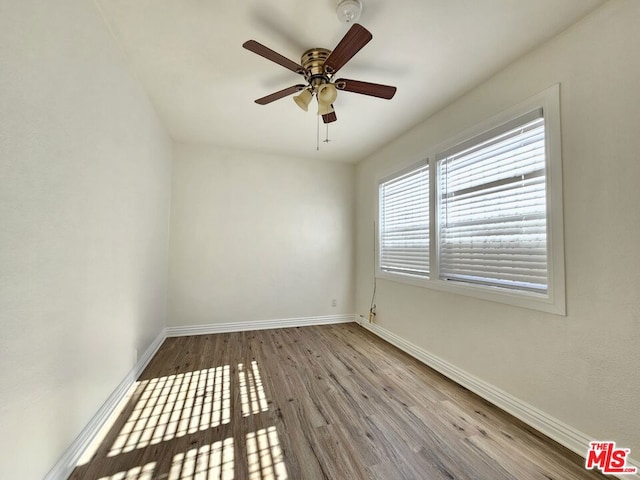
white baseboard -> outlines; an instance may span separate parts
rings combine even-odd
[[[502,390],[464,371],[442,359],[409,342],[401,337],[378,325],[369,322],[360,317],[357,322],[365,328],[400,349],[442,374],[534,428],[582,457],[586,455],[591,441],[598,440],[585,434]],[[637,460],[627,459],[627,466],[637,466],[640,473],[640,466]],[[640,475],[622,475],[617,478],[629,480],[640,478]]]
[[[44,480],[66,480],[70,475],[85,451],[91,444],[96,436],[125,397],[128,392],[160,347],[166,337],[164,328],[150,346],[138,360],[136,364],[112,393],[94,416],[67,449],[55,465],[44,478]]]
[[[640,461],[630,458],[626,458],[627,462],[626,463],[627,467],[635,467],[637,471],[638,472],[634,475],[629,475],[631,474],[618,476],[616,477],[619,478],[623,480],[636,480],[640,479]]]
[[[180,327],[168,327],[162,331],[128,374],[65,452],[43,480],[66,480],[84,453],[126,395],[139,376],[160,347],[166,337],[220,333],[343,323],[356,321],[373,333],[409,354],[423,363],[470,390],[581,456],[584,457],[593,438],[558,420],[496,387],[464,371],[411,343],[378,325],[359,320],[356,315],[340,315],[307,317],[247,322],[239,322]],[[636,466],[640,472],[640,461],[628,459],[627,466]],[[618,477],[624,480],[640,479],[640,475],[625,475]]]
[[[322,316],[243,322],[224,323],[198,326],[174,327],[168,327],[163,330],[140,358],[137,363],[107,399],[94,416],[66,450],[58,461],[43,479],[46,480],[65,480],[72,472],[87,449],[121,402],[167,337],[208,334],[255,330],[355,322],[355,315],[351,314],[340,315]]]
[[[167,337],[173,337],[194,335],[211,334],[267,329],[297,327],[354,322],[356,319],[354,314],[344,314],[342,315],[319,316],[282,319],[252,321],[223,323],[204,325],[177,327],[166,327],[166,333]]]

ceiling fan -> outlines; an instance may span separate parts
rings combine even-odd
[[[270,49],[254,40],[250,40],[242,44],[244,48],[278,64],[304,77],[306,84],[298,84],[281,90],[256,100],[258,104],[265,105],[295,93],[302,92],[294,98],[297,105],[306,112],[314,95],[318,102],[318,115],[322,115],[324,124],[336,121],[337,117],[333,107],[333,103],[337,97],[337,90],[356,93],[390,100],[396,92],[396,87],[342,78],[334,80],[335,74],[360,50],[373,38],[371,33],[360,24],[354,23],[333,51],[322,48],[312,48],[303,53],[299,64]]]

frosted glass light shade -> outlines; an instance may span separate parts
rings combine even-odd
[[[325,115],[334,112],[334,110],[331,104],[326,104],[318,103],[318,115]]]
[[[308,106],[312,98],[312,94],[309,89],[305,89],[298,95],[293,98],[296,104],[304,111],[308,111]]]
[[[334,84],[328,83],[321,85],[318,89],[317,96],[319,104],[328,105],[332,104],[336,100],[337,96],[337,90]]]

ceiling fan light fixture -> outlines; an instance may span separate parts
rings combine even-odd
[[[319,86],[317,92],[317,97],[319,103],[327,105],[331,105],[335,101],[337,97],[337,90],[334,84],[330,83],[324,83]]]
[[[334,107],[330,104],[328,104],[318,103],[318,115],[326,115],[334,112]]]
[[[296,104],[304,111],[308,111],[308,106],[312,99],[312,93],[310,89],[304,89],[301,93],[293,98]]]
[[[339,0],[337,7],[337,15],[339,20],[343,23],[350,24],[356,22],[359,18],[362,11],[362,3],[358,0]]]
[[[324,83],[319,86],[317,90],[318,110],[318,115],[325,115],[334,112],[332,105],[337,97],[337,90],[334,84],[330,83]]]

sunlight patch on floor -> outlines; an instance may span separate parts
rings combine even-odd
[[[238,369],[241,397],[241,405],[243,418],[255,414],[268,411],[268,405],[258,365],[256,361],[252,361],[250,368],[246,368],[242,363],[238,364]]]
[[[108,456],[111,457],[192,433],[229,423],[231,419],[230,367],[227,365],[218,367],[152,379],[148,382],[135,406],[133,411],[111,448]]]
[[[176,454],[173,458],[168,480],[230,480],[234,479],[234,451],[233,438],[226,438],[225,440],[216,442],[213,444],[191,449],[185,453]]]
[[[276,428],[272,426],[261,430],[247,434],[247,457],[249,469],[249,480],[284,480],[288,478],[281,448]]]
[[[101,477],[99,480],[152,480],[156,462],[152,462],[142,466],[137,466],[130,469],[126,471],[116,473],[110,476]]]
[[[234,371],[227,365],[138,381],[135,386],[135,393],[130,397],[132,408],[128,419],[119,432],[106,457],[115,461],[114,457],[184,437],[180,441],[190,449],[179,453],[169,452],[164,453],[156,446],[154,455],[163,455],[162,459],[171,460],[171,465],[156,458],[156,462],[134,467],[104,477],[98,480],[151,480],[157,478],[169,480],[233,480],[238,472],[237,462],[243,462],[242,472],[247,467],[250,480],[286,480],[288,475],[276,426],[269,426],[245,435],[246,443],[234,444],[234,438],[225,430],[230,427],[217,428],[230,423],[233,415],[237,421],[269,411],[269,406],[258,364],[254,359],[248,364],[239,363]],[[199,440],[203,432],[214,429],[224,439],[203,445]],[[239,411],[232,412],[232,389],[239,404]]]

